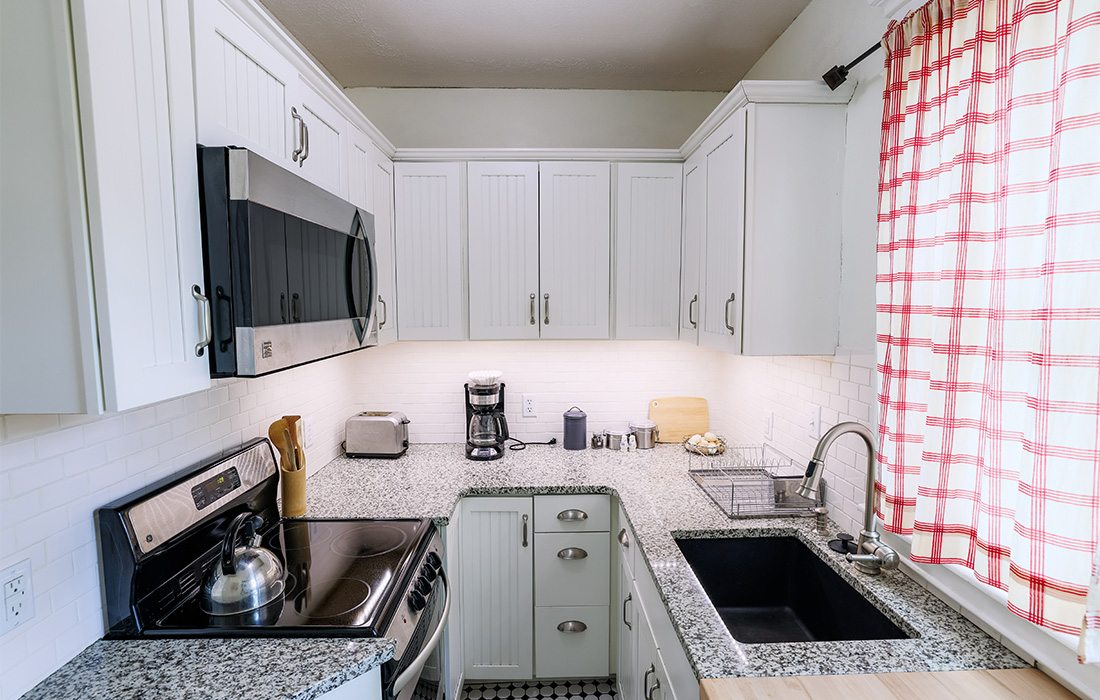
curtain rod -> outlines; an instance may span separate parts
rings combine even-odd
[[[845,66],[836,65],[823,74],[822,78],[831,90],[835,90],[846,81],[850,70],[881,47],[881,43],[876,43],[861,54],[847,65]]]

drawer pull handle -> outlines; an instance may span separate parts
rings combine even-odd
[[[578,547],[568,547],[561,550],[557,553],[557,557],[564,560],[581,560],[587,558],[588,554],[586,550]]]
[[[645,673],[643,685],[645,686],[644,696],[646,700],[653,700],[652,694],[656,690],[660,689],[660,682],[655,670],[655,666],[652,663]],[[651,673],[654,677],[652,686],[648,684],[648,679]]]
[[[587,630],[587,625],[581,621],[573,620],[565,621],[558,624],[557,628],[560,632],[567,633],[580,633]]]
[[[627,616],[627,607],[628,603],[632,602],[632,593],[628,593],[626,597],[624,598],[622,606],[622,614],[623,622],[629,630],[633,629],[632,623],[630,621]]]
[[[620,530],[618,536],[618,540],[623,547],[628,549],[630,547],[629,538],[625,528]]]
[[[557,516],[557,520],[568,522],[580,522],[588,519],[588,515],[585,511],[577,509],[567,509],[560,512]]]
[[[528,547],[528,515],[524,514],[522,517],[522,547]]]

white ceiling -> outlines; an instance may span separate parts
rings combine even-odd
[[[345,87],[506,87],[684,90],[729,90],[807,4],[809,0],[309,0],[261,0],[289,30]]]

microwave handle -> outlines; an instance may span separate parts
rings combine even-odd
[[[348,269],[347,280],[347,294],[349,307],[355,317],[363,318],[369,320],[370,307],[375,295],[375,280],[371,274],[370,289],[364,290],[361,296],[361,306],[356,303],[356,291],[353,286],[355,257],[350,251],[347,260]],[[361,255],[365,256],[369,264],[369,251],[368,242],[364,235],[352,237],[349,245],[359,248]]]

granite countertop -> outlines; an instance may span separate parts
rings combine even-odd
[[[814,531],[811,518],[733,519],[726,517],[687,475],[689,456],[679,445],[662,445],[653,450],[626,453],[604,450],[567,451],[556,447],[531,446],[522,451],[511,451],[495,463],[466,461],[460,445],[413,445],[404,457],[396,460],[336,459],[308,481],[308,517],[360,518],[429,517],[445,525],[462,496],[568,493],[617,493],[641,552],[698,678],[961,670],[1024,667],[1026,663],[900,571],[889,571],[878,577],[860,575]],[[731,637],[676,544],[674,537],[735,537],[740,536],[796,536],[912,638],[900,640],[742,644]]]
[[[893,571],[876,578],[859,575],[814,532],[811,518],[728,519],[687,475],[688,455],[678,445],[628,453],[603,450],[566,451],[555,447],[532,446],[491,463],[465,460],[461,445],[414,445],[398,461],[338,458],[308,479],[308,518],[428,517],[445,526],[462,496],[571,493],[616,493],[697,678],[937,671],[1026,667],[1026,663],[901,572]],[[25,695],[28,700],[43,698],[281,698],[297,700],[313,699],[391,659],[395,644],[389,639],[254,638],[222,639],[104,640],[95,643]],[[731,637],[675,543],[674,537],[796,536],[914,639],[896,640],[761,644],[741,644]]]
[[[201,700],[228,698],[247,700],[312,700],[394,657],[395,643],[389,639],[309,638],[251,638],[247,639],[173,639],[101,640],[90,646],[23,696],[23,700],[87,700],[91,698]]]

